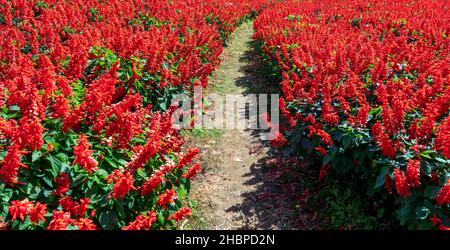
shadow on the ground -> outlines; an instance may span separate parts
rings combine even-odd
[[[278,94],[281,90],[278,83],[281,80],[271,76],[263,62],[261,57],[259,53],[256,49],[257,45],[255,41],[251,40],[248,45],[251,49],[246,51],[239,59],[241,62],[245,62],[247,65],[239,70],[246,75],[236,80],[236,85],[242,87],[246,89],[243,94]]]
[[[293,229],[289,222],[292,215],[292,203],[283,190],[283,186],[277,178],[269,177],[266,162],[273,157],[273,153],[270,149],[266,156],[262,158],[257,162],[250,166],[250,173],[243,177],[251,178],[244,184],[255,186],[257,190],[242,194],[243,198],[243,202],[227,209],[226,212],[240,212],[243,214],[245,223],[242,229]],[[235,81],[236,85],[245,89],[244,94],[268,94],[268,100],[270,100],[270,94],[275,94],[280,93],[278,86],[278,80],[271,77],[265,71],[261,57],[255,47],[255,43],[252,40],[249,45],[251,49],[246,51],[240,58],[240,62],[245,62],[245,67],[239,69],[244,75]],[[257,146],[262,147],[269,147],[268,141],[260,141],[260,130],[251,130],[250,133]],[[262,152],[254,152],[257,154]]]
[[[267,178],[264,168],[266,158],[264,158],[250,166],[250,172],[247,177],[252,177],[244,184],[258,187],[254,191],[242,194],[243,198],[243,202],[241,204],[231,207],[226,210],[228,212],[239,212],[243,214],[244,225],[241,229],[261,229],[265,230],[276,229],[294,229],[290,225],[290,219],[292,215],[292,211],[288,201],[286,201],[280,184],[275,180]]]

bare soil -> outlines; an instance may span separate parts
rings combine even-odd
[[[186,228],[199,229],[289,229],[289,222],[290,210],[283,208],[283,205],[270,198],[279,196],[282,192],[278,182],[266,178],[265,167],[269,151],[267,143],[259,140],[258,131],[224,129],[211,131],[201,130],[191,134],[192,142],[202,150],[201,156],[203,160],[203,172],[196,177],[192,183],[191,199],[195,205],[194,213]],[[222,61],[221,65],[211,78],[211,84],[206,92],[215,93],[221,95],[229,94],[270,93],[273,88],[262,76],[262,71],[259,57],[251,45],[253,32],[252,22],[248,22],[238,27],[221,56]]]

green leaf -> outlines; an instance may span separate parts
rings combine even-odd
[[[0,194],[0,200],[3,202],[8,203],[11,198],[13,194],[13,190],[11,189],[7,189],[3,190]]]
[[[57,154],[56,157],[61,160],[61,161],[66,162],[69,160],[69,157],[64,153],[61,152]]]
[[[416,217],[417,219],[421,219],[422,220],[427,218],[430,212],[430,211],[427,207],[421,206],[423,207],[417,207],[416,210]]]
[[[45,176],[41,178],[44,182],[46,184],[50,187],[53,188],[53,185],[52,180]]]
[[[426,174],[426,175],[431,177],[431,173],[433,168],[429,162],[427,161],[422,161],[421,164],[421,171]]]
[[[439,186],[429,185],[431,186],[427,186],[424,191],[424,197],[429,197],[427,198],[433,199],[438,193],[440,189],[440,187]]]
[[[386,175],[388,172],[389,168],[387,166],[383,166],[385,167],[382,167],[379,174],[376,179],[376,183],[375,184],[374,189],[378,188],[385,184],[386,176]]]
[[[118,224],[118,220],[117,215],[115,211],[105,211],[100,214],[99,219],[100,227],[101,225],[102,229],[109,230],[114,229],[114,226]]]
[[[145,179],[146,177],[147,179],[147,175],[143,169],[139,169],[136,171],[137,173],[140,177]]]
[[[160,213],[158,213],[157,217],[157,221],[162,225],[164,225],[165,218],[164,217],[161,211]]]
[[[382,111],[382,107],[380,105],[379,107],[370,109],[370,110],[368,114],[370,115],[374,115],[378,114]]]
[[[334,158],[334,156],[328,153],[327,153],[323,159],[323,165],[325,165],[331,162]]]
[[[6,204],[0,204],[0,217],[1,217],[5,218],[8,214],[9,210],[8,209],[8,205]]]
[[[409,215],[408,217],[410,211],[410,207],[409,206],[405,206],[403,207],[398,210],[397,211],[397,215],[401,225],[404,225],[408,219]]]
[[[445,159],[438,157],[433,158],[437,161],[445,164],[450,163],[450,161],[449,160],[445,160]]]
[[[168,69],[169,66],[168,65],[166,61],[163,61],[162,66],[164,69]]]
[[[350,136],[344,136],[343,139],[343,144],[344,148],[348,148],[348,146],[350,146],[352,142],[352,137]]]
[[[31,224],[31,222],[28,217],[27,217],[24,222],[19,225],[19,230],[24,230],[28,228]]]
[[[121,219],[125,219],[126,218],[126,214],[124,208],[122,200],[115,200],[115,212],[116,210],[118,214]]]
[[[34,162],[40,158],[43,154],[41,151],[36,151],[38,150],[32,152],[32,162]]]
[[[66,230],[78,230],[78,226],[73,225],[69,224],[66,228]]]
[[[106,178],[108,176],[108,172],[107,171],[103,169],[99,169],[98,171],[97,169],[97,175],[102,178]]]
[[[422,151],[420,154],[420,156],[430,159],[431,159],[433,158],[429,155],[437,152],[433,150],[425,150],[426,151]]]
[[[61,160],[49,154],[47,157],[47,158],[50,162],[51,166],[51,171],[50,171],[52,175],[56,178],[58,175],[60,171],[62,163]]]
[[[118,168],[118,166],[111,158],[107,157],[104,158],[104,159],[110,166],[114,168]]]
[[[133,209],[135,202],[135,198],[134,197],[130,197],[129,200],[128,204],[127,205],[129,209]]]
[[[177,191],[178,196],[178,200],[182,200],[184,198],[187,193],[186,189],[182,187],[180,187]]]
[[[61,165],[61,167],[60,172],[64,172],[68,173],[69,172],[71,168],[70,165],[67,164],[63,162]]]

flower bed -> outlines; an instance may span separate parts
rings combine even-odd
[[[259,40],[262,54],[272,72],[281,78],[282,97],[280,101],[280,108],[288,124],[283,134],[285,138],[278,138],[280,142],[287,141],[281,149],[288,155],[301,155],[312,161],[317,160],[321,168],[320,175],[323,179],[331,169],[337,179],[347,177],[365,180],[366,187],[360,187],[368,196],[377,197],[373,204],[381,210],[395,196],[396,215],[402,225],[406,224],[412,228],[429,228],[437,226],[445,230],[450,224],[449,194],[450,138],[450,97],[449,78],[450,44],[449,7],[446,0],[431,1],[330,1],[290,1],[279,3],[263,11],[255,21],[255,39]]]
[[[50,0],[36,1],[0,0],[0,109],[0,228],[17,229],[140,229],[175,228],[177,221],[190,214],[190,210],[183,201],[190,188],[190,179],[201,169],[197,159],[198,148],[188,148],[177,128],[172,127],[171,111],[168,106],[172,94],[190,90],[193,85],[207,85],[208,76],[220,62],[218,58],[225,40],[239,22],[261,8],[264,1],[231,1],[209,0],[170,1],[160,0],[151,1],[91,0],[60,1]]]

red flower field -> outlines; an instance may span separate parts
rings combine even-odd
[[[191,188],[191,179],[202,171],[200,150],[188,143],[182,132],[172,121],[173,108],[170,104],[173,94],[192,93],[194,86],[207,87],[210,75],[221,63],[219,57],[236,27],[254,18],[254,44],[280,92],[280,108],[284,121],[281,132],[270,145],[285,158],[305,160],[317,171],[317,180],[324,190],[334,181],[341,181],[370,200],[371,209],[392,214],[396,224],[412,229],[448,229],[450,225],[450,6],[447,0],[342,0],[282,1],[260,0],[192,0],[180,1],[158,0],[107,1],[87,0],[58,1],[54,0],[0,0],[0,228],[11,229],[87,230],[104,229],[142,230],[147,229],[176,229],[181,220],[192,214],[187,198]]]
[[[274,74],[280,75],[282,92],[281,109],[288,123],[286,148],[293,153],[316,159],[323,166],[330,165],[337,175],[363,179],[367,184],[368,194],[382,203],[389,198],[379,198],[379,193],[393,193],[391,187],[395,188],[397,212],[397,216],[401,224],[409,223],[411,227],[428,228],[431,224],[428,218],[435,214],[448,224],[450,215],[446,198],[450,161],[449,148],[450,90],[449,86],[450,70],[449,6],[447,1],[353,1],[285,1],[263,11],[255,22],[255,39],[259,40],[266,61]]]
[[[263,1],[163,1],[93,1],[89,0],[65,1],[40,1],[0,0],[0,109],[0,215],[2,223],[13,229],[132,229],[173,228],[174,223],[190,213],[182,201],[189,190],[190,180],[200,169],[196,159],[197,149],[187,147],[178,130],[172,127],[169,110],[164,111],[171,94],[188,91],[195,85],[206,86],[209,74],[220,64],[218,57],[228,36],[240,22],[261,8]]]

